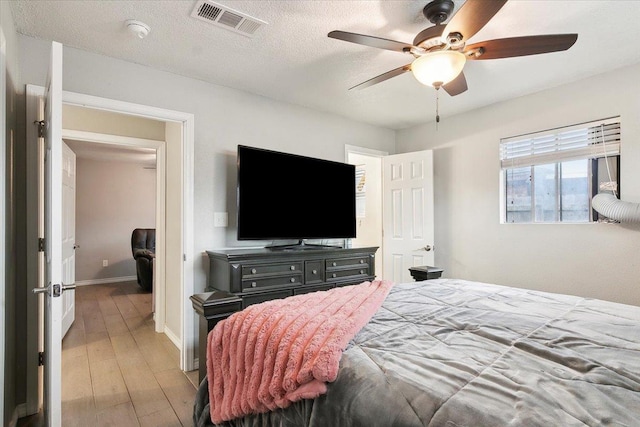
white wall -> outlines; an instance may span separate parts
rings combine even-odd
[[[499,144],[500,138],[619,115],[622,123],[621,199],[632,202],[640,201],[640,64],[613,72],[452,117],[444,115],[436,132],[433,122],[397,132],[397,152],[408,152],[434,148],[434,159],[436,264],[445,269],[446,276],[584,296],[640,305],[640,229],[623,225],[601,224],[500,224],[499,187]],[[471,90],[463,96],[474,95]]]
[[[143,165],[129,162],[95,160],[79,158],[77,162],[76,191],[76,243],[80,246],[76,251],[76,282],[114,278],[136,276],[136,268],[131,249],[131,234],[134,228],[155,228],[156,196],[156,170],[144,169]],[[102,260],[108,260],[109,266],[103,267]]]
[[[195,283],[196,292],[204,290],[208,268],[205,250],[239,244],[235,239],[235,154],[238,143],[333,160],[344,161],[344,144],[350,144],[390,152],[395,150],[395,131],[351,121],[337,116],[276,101],[270,99],[129,63],[71,48],[64,47],[64,90],[82,93],[191,113],[195,115],[194,192],[194,252],[202,255],[196,266]],[[49,42],[20,35],[22,58],[21,67],[25,82],[43,85],[46,77]],[[229,229],[212,227],[213,212],[229,212],[230,224]]]

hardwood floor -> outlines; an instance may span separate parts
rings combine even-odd
[[[191,426],[193,406],[196,391],[197,371],[185,373],[179,369],[179,351],[166,335],[155,333],[151,310],[151,293],[144,293],[135,281],[111,284],[84,286],[76,288],[76,320],[63,340],[62,351],[62,425],[66,427],[83,426]]]

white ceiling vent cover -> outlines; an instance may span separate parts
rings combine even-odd
[[[232,31],[252,38],[258,29],[267,23],[263,21],[234,10],[220,4],[207,0],[198,0],[192,12],[191,16],[197,19]]]

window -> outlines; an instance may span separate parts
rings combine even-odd
[[[614,118],[504,139],[500,142],[501,172],[504,192],[502,212],[503,222],[510,223],[529,223],[588,222],[599,220],[598,215],[591,207],[591,198],[600,191],[619,192],[620,138],[620,121],[618,116]]]

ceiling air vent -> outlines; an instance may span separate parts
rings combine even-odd
[[[220,4],[207,0],[198,0],[190,16],[195,18],[249,37],[252,37],[258,29],[267,23],[263,21],[234,10]]]

